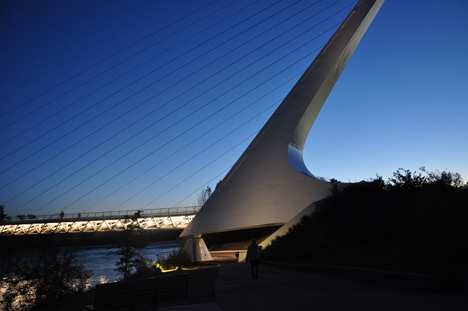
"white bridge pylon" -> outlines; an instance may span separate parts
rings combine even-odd
[[[136,211],[102,212],[82,214],[81,213],[61,216],[55,215],[40,216],[34,219],[18,219],[8,220],[4,223],[0,225],[0,235],[30,235],[60,233],[75,233],[98,232],[123,231],[133,229],[146,230],[169,229],[185,229],[189,223],[193,220],[198,210],[197,206],[180,208],[148,210]]]
[[[217,187],[195,218],[182,233],[180,237],[191,238],[199,238],[202,234],[275,225],[285,225],[303,211],[328,195],[331,185],[327,182],[316,179],[306,166],[303,159],[303,150],[307,136],[321,109],[344,68],[384,1],[385,0],[360,0],[340,26],[258,134]]]

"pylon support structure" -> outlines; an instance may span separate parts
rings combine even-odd
[[[324,198],[329,192],[330,184],[314,177],[305,166],[303,158],[303,149],[307,136],[323,105],[345,66],[385,0],[360,0],[299,80],[259,133],[218,186],[193,220],[182,233],[180,237],[192,237],[207,233],[284,224],[288,222],[315,202]]]

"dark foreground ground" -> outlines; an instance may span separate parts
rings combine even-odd
[[[381,311],[390,310],[468,310],[468,296],[459,294],[442,293],[434,290],[400,289],[394,283],[386,287],[384,282],[378,285],[374,282],[349,278],[336,277],[302,271],[297,271],[278,267],[262,265],[260,269],[260,275],[258,279],[253,279],[250,274],[250,269],[247,264],[227,263],[222,263],[216,283],[216,301],[223,311],[253,310],[257,311],[268,310],[315,310],[320,311],[335,310],[377,310]]]
[[[189,283],[188,298],[176,301],[160,301],[158,304],[158,310],[176,306],[186,306],[187,310],[191,310],[194,306],[206,303],[215,303],[216,281],[220,266],[212,264],[207,264],[205,268],[196,270],[182,271],[184,273],[189,273]],[[79,311],[90,310],[85,307],[93,304],[95,292],[93,288],[91,290],[84,293],[72,295],[60,301],[58,305],[51,307],[36,307],[31,310],[33,311]],[[151,306],[138,306],[135,311],[144,311],[151,310]],[[124,311],[129,309],[123,308],[118,311]]]
[[[250,266],[245,263],[238,263],[227,258],[220,258],[220,268],[215,267],[190,271],[189,298],[182,301],[158,304],[158,309],[165,311],[235,311],[250,310],[254,311],[295,310],[333,311],[340,310],[356,310],[361,311],[374,310],[378,311],[393,310],[422,310],[426,311],[437,310],[464,311],[468,310],[468,295],[464,294],[442,292],[429,281],[413,282],[410,274],[406,280],[404,275],[398,275],[399,282],[385,274],[373,273],[372,279],[361,277],[364,272],[360,271],[344,275],[326,271],[319,272],[296,266],[273,265],[261,264],[258,279],[252,279],[250,272]],[[65,310],[84,310],[82,306],[92,303],[93,296],[88,294],[77,301],[74,309]]]
[[[226,253],[217,254],[220,265],[215,285],[215,302],[211,301],[211,295],[204,302],[201,296],[198,304],[175,306],[169,306],[163,311],[239,311],[310,310],[323,311],[352,310],[361,311],[374,310],[378,311],[393,310],[422,310],[426,311],[437,310],[464,311],[468,310],[468,295],[464,294],[443,292],[437,284],[421,275],[404,274],[366,269],[324,269],[311,269],[304,266],[262,263],[260,267],[259,279],[252,279],[250,272],[250,266],[245,263],[237,263],[234,257]],[[213,272],[206,271],[208,277]]]

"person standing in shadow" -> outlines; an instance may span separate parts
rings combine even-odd
[[[259,256],[259,252],[262,248],[261,246],[257,245],[256,240],[252,238],[251,243],[248,247],[246,257],[246,261],[250,262],[252,277],[254,278],[258,278],[258,274]]]

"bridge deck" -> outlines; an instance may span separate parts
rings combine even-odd
[[[34,216],[30,215],[26,216],[19,215],[14,218],[9,218],[0,225],[0,235],[29,235],[40,234],[63,233],[99,232],[110,231],[122,231],[134,228],[145,230],[166,229],[184,229],[192,221],[199,209],[196,207],[178,207],[180,208],[143,210],[100,212],[64,214]]]

